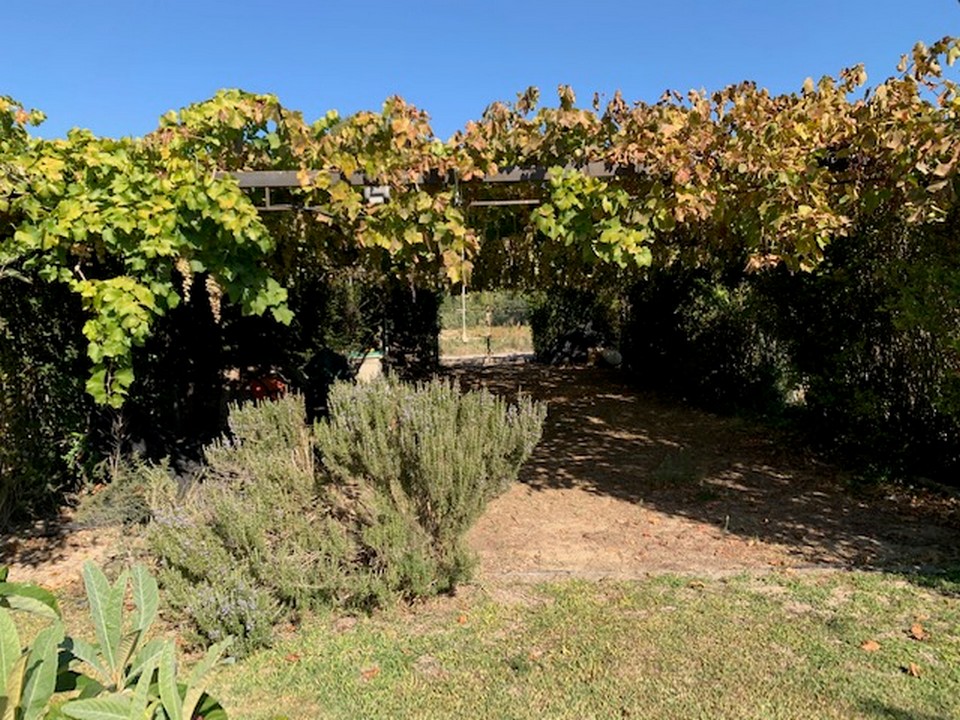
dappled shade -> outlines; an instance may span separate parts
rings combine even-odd
[[[493,503],[473,534],[487,572],[537,576],[552,574],[634,576],[666,570],[709,574],[743,570],[818,566],[926,570],[957,560],[956,531],[941,518],[929,516],[938,508],[913,508],[906,498],[848,490],[844,474],[786,436],[741,420],[725,419],[633,391],[615,373],[591,368],[554,368],[532,364],[455,370],[464,384],[480,384],[511,395],[519,388],[548,403],[549,411],[544,438],[521,475],[521,484]]]

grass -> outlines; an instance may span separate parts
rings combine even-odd
[[[494,718],[892,718],[938,720],[960,716],[960,600],[952,581],[931,589],[890,575],[840,572],[697,581],[666,576],[636,583],[574,582],[485,590],[475,586],[455,597],[430,601],[410,609],[399,608],[350,621],[315,616],[267,650],[219,672],[214,689],[235,718],[399,718],[481,717]],[[918,621],[923,627],[925,639],[913,639],[908,630]],[[860,647],[871,639],[880,645],[872,652]],[[913,663],[920,677],[905,671]]]
[[[442,329],[439,337],[441,357],[457,357],[488,354],[487,340],[488,334],[490,339],[489,353],[494,354],[519,353],[528,353],[533,351],[532,337],[530,327],[525,325],[515,325],[511,326],[476,326],[467,328],[467,342],[463,342],[461,328]]]

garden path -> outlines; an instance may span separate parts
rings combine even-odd
[[[493,501],[468,538],[480,558],[480,579],[508,578],[542,580],[565,576],[627,578],[669,572],[711,576],[761,570],[820,567],[930,570],[960,559],[956,539],[960,502],[931,494],[877,489],[854,491],[842,472],[777,433],[741,420],[718,417],[630,389],[614,372],[595,368],[559,368],[530,364],[454,368],[449,371],[466,387],[486,386],[497,393],[514,394],[520,389],[550,404],[544,437],[513,487]]]

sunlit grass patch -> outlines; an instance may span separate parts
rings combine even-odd
[[[441,357],[458,357],[475,355],[532,353],[533,349],[531,330],[528,325],[514,325],[512,326],[495,326],[491,327],[479,326],[467,328],[467,341],[463,340],[462,331],[458,328],[442,329],[439,337]]]
[[[367,718],[419,717],[564,718],[758,718],[955,717],[960,709],[960,601],[889,575],[830,573],[698,581],[673,576],[632,583],[558,583],[537,587],[529,603],[502,603],[476,588],[459,596],[406,609],[396,608],[343,626],[330,617],[314,617],[274,647],[220,673],[216,690],[238,717],[261,718],[290,717]],[[922,640],[910,633],[918,623],[923,628]]]

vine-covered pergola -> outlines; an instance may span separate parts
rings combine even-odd
[[[897,74],[864,91],[865,72],[858,66],[804,85],[795,93],[774,95],[748,81],[713,92],[667,93],[656,103],[629,103],[618,94],[580,108],[570,87],[560,86],[557,106],[542,106],[533,87],[509,103],[495,102],[446,142],[434,136],[426,112],[393,97],[380,110],[342,118],[333,111],[311,124],[270,96],[231,91],[162,117],[158,129],[144,138],[102,138],[78,129],[62,140],[32,139],[26,129],[43,118],[7,97],[0,102],[0,269],[6,275],[62,285],[79,298],[88,317],[83,329],[92,368],[87,389],[98,402],[121,406],[134,378],[132,352],[149,338],[156,320],[190,297],[194,277],[202,278],[211,297],[257,315],[270,312],[282,324],[294,320],[286,301],[299,267],[362,266],[425,284],[467,282],[490,234],[464,210],[500,206],[527,208],[517,219],[518,238],[509,249],[540,283],[572,276],[588,279],[604,267],[627,271],[682,263],[695,266],[718,254],[737,253],[754,268],[783,265],[793,272],[813,269],[822,261],[827,246],[881,216],[908,225],[942,222],[954,205],[960,151],[957,85],[943,72],[960,54],[956,39],[946,38],[928,47],[920,44],[901,62]]]
[[[444,176],[435,173],[417,178],[413,184],[430,188],[459,188],[469,185],[474,187],[525,184],[535,191],[552,177],[561,175],[565,172],[577,172],[587,177],[607,179],[641,174],[637,168],[619,166],[601,162],[591,162],[581,166],[570,165],[560,168],[532,167],[515,167],[488,174],[460,183],[454,170]],[[234,171],[227,174],[236,179],[238,186],[248,192],[254,200],[256,208],[262,212],[321,209],[292,202],[289,193],[302,188],[304,179],[309,183],[315,182],[318,171],[309,171],[305,177],[299,171],[287,170],[255,171]],[[364,188],[364,198],[373,205],[389,200],[389,186],[380,185],[360,172],[347,177],[336,171],[328,172],[329,183],[346,182],[352,186]],[[536,197],[497,199],[474,199],[469,201],[468,207],[504,207],[542,204],[543,199],[538,192]],[[285,201],[276,202],[275,196],[278,192],[287,194]]]

